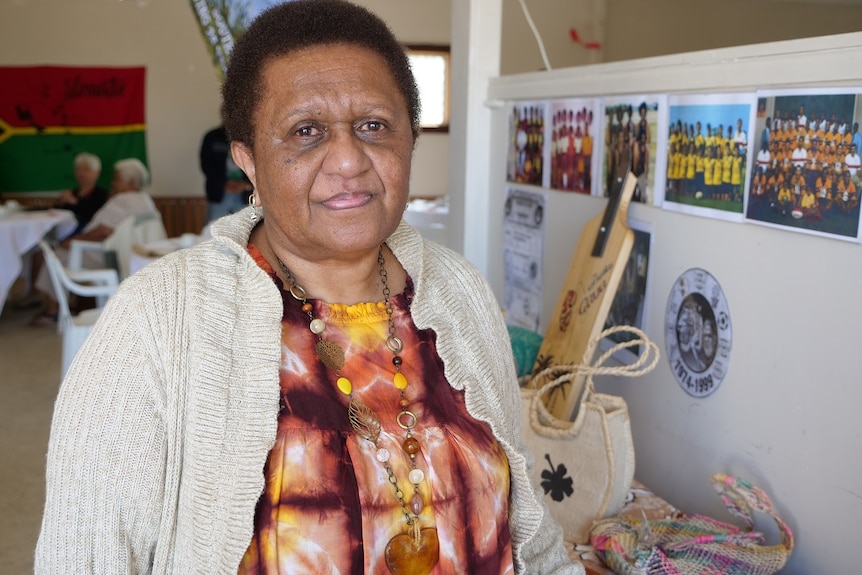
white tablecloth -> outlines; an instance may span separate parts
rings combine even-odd
[[[2,310],[9,291],[22,269],[22,256],[37,245],[38,241],[49,233],[53,233],[58,237],[63,237],[73,232],[78,224],[72,211],[51,209],[52,210],[6,212],[0,215],[0,310]]]
[[[133,274],[160,257],[167,254],[184,248],[191,247],[201,241],[201,237],[194,234],[185,234],[182,236],[155,241],[142,246],[137,245],[133,247],[129,266],[130,270],[129,273]]]

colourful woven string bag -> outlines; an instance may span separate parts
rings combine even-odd
[[[778,514],[766,493],[744,480],[717,472],[711,477],[712,484],[730,513],[744,521],[744,529],[702,515],[690,514],[673,519],[649,521],[644,517],[617,516],[598,521],[591,531],[590,540],[599,555],[610,568],[621,575],[770,575],[783,568],[792,551],[795,542],[791,530]],[[755,531],[752,511],[760,511],[772,517],[777,524],[781,542],[774,545],[766,545],[763,533]]]

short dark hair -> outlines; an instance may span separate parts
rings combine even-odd
[[[406,52],[383,20],[368,10],[344,0],[295,0],[274,5],[260,13],[236,42],[231,53],[222,90],[222,117],[229,139],[239,141],[253,148],[253,117],[262,96],[261,71],[271,60],[310,47],[327,45],[350,44],[368,48],[383,57],[405,100],[411,121],[414,140],[419,134],[420,103],[418,90]]]

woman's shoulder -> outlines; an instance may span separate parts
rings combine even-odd
[[[140,325],[141,329],[168,330],[179,325],[194,325],[205,328],[210,328],[254,317],[259,330],[261,317],[278,316],[281,308],[280,296],[272,281],[247,254],[243,255],[242,251],[217,240],[208,240],[196,246],[176,251],[158,258],[124,280],[109,302],[111,309],[109,316],[114,321]],[[254,294],[255,310],[243,309],[241,302],[248,300]]]
[[[449,248],[427,240],[429,268],[432,275],[437,279],[463,286],[467,283],[486,285],[485,277],[474,264],[461,254]]]

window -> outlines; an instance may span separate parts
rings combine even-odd
[[[448,46],[407,45],[407,51],[419,90],[422,109],[420,123],[423,132],[448,132],[449,124],[450,58],[450,50]]]

